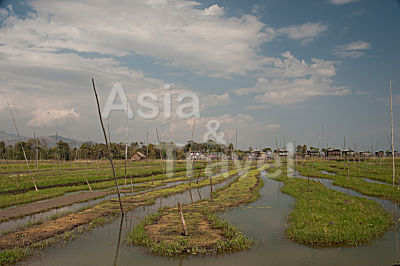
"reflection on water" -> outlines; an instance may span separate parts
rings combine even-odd
[[[316,178],[311,178],[300,175],[295,176],[299,178],[305,179],[314,180],[312,181],[320,182],[324,185],[330,189],[332,189],[350,195],[358,197],[366,198],[374,201],[378,203],[385,209],[388,211],[393,213],[395,219],[398,220],[400,217],[400,213],[395,211],[398,207],[398,203],[391,201],[364,195],[358,192],[348,188],[345,188],[333,185],[334,180],[329,179],[319,178],[319,180]]]
[[[382,238],[375,240],[371,246],[363,246],[347,248],[314,248],[297,244],[286,239],[284,234],[287,224],[287,218],[295,202],[291,197],[280,192],[281,183],[268,179],[263,174],[264,186],[260,191],[261,197],[257,201],[245,207],[236,207],[219,214],[232,224],[238,225],[241,231],[256,241],[257,245],[251,250],[218,256],[197,256],[166,258],[148,254],[143,248],[127,245],[124,241],[125,237],[139,221],[148,214],[153,213],[161,206],[175,206],[177,201],[187,204],[193,200],[195,201],[209,197],[209,187],[192,190],[192,197],[189,191],[178,195],[173,195],[163,199],[159,199],[151,206],[139,208],[125,214],[123,227],[119,218],[111,223],[98,228],[71,242],[62,247],[53,247],[44,252],[42,258],[31,261],[32,265],[110,265],[114,262],[118,265],[188,265],[192,266],[203,265],[288,265],[391,265],[399,259],[398,230],[388,231]],[[393,211],[399,212],[397,205]],[[327,184],[325,180],[320,180]]]
[[[333,176],[337,174],[333,173],[331,173],[324,170],[321,170],[321,172],[322,174],[331,175]]]
[[[0,232],[6,232],[28,224],[34,223],[40,221],[50,219],[52,216],[64,214],[68,212],[75,212],[83,208],[88,208],[104,201],[112,199],[117,197],[117,193],[113,193],[88,201],[75,203],[67,206],[56,208],[43,212],[30,215],[0,223]],[[179,181],[169,182],[166,179],[164,184],[156,189],[158,189],[171,187],[179,185],[189,181]],[[122,192],[121,197],[134,195],[147,192],[155,189],[150,187],[150,189],[138,191],[133,193],[129,192],[130,193]],[[133,184],[137,186],[148,182],[149,181]],[[80,193],[81,192],[67,193],[65,195]],[[130,186],[126,185],[125,188]]]
[[[113,264],[114,266],[117,265],[118,254],[119,252],[120,245],[121,239],[122,227],[124,219],[124,214],[122,214],[120,220],[120,224],[119,231],[118,235],[117,246],[114,259],[114,264]]]
[[[369,183],[376,183],[380,184],[391,185],[389,184],[388,183],[376,180],[374,180],[366,178],[360,178]]]

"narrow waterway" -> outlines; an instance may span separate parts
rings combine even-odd
[[[73,203],[73,204],[61,207],[55,208],[42,212],[30,215],[27,215],[23,217],[3,222],[0,223],[0,233],[3,232],[15,231],[17,229],[24,226],[41,221],[47,220],[54,216],[61,215],[67,213],[79,211],[83,208],[88,208],[105,201],[109,200],[118,196],[116,192],[114,192],[107,195],[98,198],[82,202]],[[158,189],[176,186],[190,181],[178,181],[170,182],[166,179],[164,184],[156,188],[138,191],[133,193],[128,192],[122,192],[121,195],[122,197],[145,193],[154,189]],[[149,183],[149,181],[133,184],[133,186],[137,186],[145,183]],[[72,192],[75,193],[82,193],[82,191],[78,192]],[[66,193],[64,196],[73,193]],[[123,187],[126,191],[127,186]]]
[[[375,240],[372,245],[347,248],[315,248],[294,243],[286,239],[284,233],[286,226],[286,220],[295,202],[291,197],[280,192],[281,183],[268,179],[263,172],[264,187],[260,190],[261,196],[256,202],[249,205],[232,208],[220,214],[223,218],[239,227],[242,232],[256,241],[257,245],[251,250],[217,256],[192,256],[168,258],[151,255],[144,248],[127,245],[124,241],[128,232],[145,216],[156,211],[161,206],[175,206],[177,201],[185,203],[209,197],[209,187],[187,191],[181,194],[157,200],[155,204],[148,207],[138,208],[131,212],[127,213],[123,219],[119,218],[110,223],[96,229],[71,242],[67,242],[65,246],[58,246],[50,248],[42,254],[41,258],[32,259],[28,264],[37,265],[177,265],[263,265],[391,265],[400,258],[399,247],[399,236],[397,230],[392,230],[385,233],[383,237]]]
[[[288,177],[289,176],[320,182],[324,185],[330,189],[332,189],[346,194],[358,197],[366,198],[374,201],[378,203],[385,209],[393,214],[395,220],[398,220],[400,217],[399,204],[392,201],[365,195],[362,194],[358,192],[348,188],[344,188],[339,186],[333,185],[334,181],[334,180],[322,178],[314,178],[303,176],[299,174],[296,175],[292,174],[288,174]],[[363,179],[367,179],[368,178],[361,178]],[[374,181],[369,179],[367,180]]]

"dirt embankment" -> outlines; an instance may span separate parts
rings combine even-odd
[[[88,224],[97,218],[118,214],[120,211],[119,202],[114,199],[92,207],[88,209],[74,213],[52,220],[15,232],[4,235],[0,238],[0,250],[9,249],[16,247],[20,247],[27,246],[71,230],[81,225]],[[163,197],[185,191],[185,190],[208,185],[208,180],[204,180],[198,183],[200,184],[193,183],[189,185],[185,183],[174,187],[160,189],[123,198],[123,208],[125,212],[129,211],[137,207],[147,205],[155,199],[159,197]],[[220,176],[222,177],[217,178],[216,183],[222,182],[233,176]]]
[[[207,216],[201,213],[186,213],[186,222],[188,230],[188,236],[184,237],[190,243],[198,247],[205,248],[209,248],[216,244],[217,241],[223,241],[226,239],[223,234],[223,230],[213,228],[210,222],[207,218]],[[157,242],[164,242],[168,244],[172,244],[177,242],[183,238],[182,233],[182,226],[180,217],[177,209],[171,209],[171,212],[160,217],[160,218],[156,223],[145,226],[146,233],[149,237]]]
[[[113,191],[100,191],[96,192],[85,192],[64,196],[43,201],[39,202],[30,203],[25,205],[7,209],[0,210],[0,221],[8,220],[14,218],[20,217],[33,214],[42,212],[50,209],[63,207],[64,206],[70,205],[74,203],[82,202],[94,199],[105,196],[109,194],[113,193]]]
[[[37,186],[39,190],[42,189],[54,188],[65,187],[74,186],[87,185],[86,181],[81,181],[77,182],[73,182],[60,184],[57,184],[42,186],[39,185]],[[29,191],[33,191],[36,189],[33,187],[28,187],[30,188],[25,188],[12,190],[0,191],[0,194],[17,194],[24,193]],[[158,175],[163,173],[145,173],[147,174],[135,175],[128,175],[127,178],[136,178],[149,177],[153,175]],[[113,181],[115,179],[112,177],[108,178],[95,180],[90,180],[90,184],[97,183],[105,182],[109,181]],[[178,173],[186,171],[186,169],[183,170],[166,172],[167,173]],[[124,176],[120,176],[116,179],[121,179],[125,178]],[[201,169],[197,169],[195,170],[199,170]]]

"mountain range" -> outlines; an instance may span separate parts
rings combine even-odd
[[[60,136],[53,135],[51,136],[45,136],[37,137],[40,139],[41,143],[45,145],[50,148],[55,147],[56,145],[56,141],[60,141],[61,140],[69,144],[70,148],[79,147],[85,142]],[[12,145],[18,142],[18,135],[13,133],[8,133],[4,131],[0,130],[0,141],[4,141],[6,145]],[[33,139],[33,137],[21,136],[21,140],[24,141],[28,141],[29,139]]]

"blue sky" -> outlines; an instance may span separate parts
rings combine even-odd
[[[335,0],[313,1],[192,1],[176,0],[122,1],[117,4],[111,1],[72,1],[64,2],[37,0],[33,1],[1,1],[0,18],[0,122],[2,131],[14,132],[6,107],[7,100],[14,108],[23,135],[52,135],[56,131],[63,136],[102,141],[89,79],[94,77],[100,89],[101,102],[105,103],[113,84],[119,82],[124,88],[132,105],[139,94],[149,91],[163,97],[165,84],[171,84],[173,93],[192,92],[200,96],[201,116],[196,123],[195,139],[199,142],[207,131],[206,123],[211,120],[220,121],[222,131],[232,142],[234,131],[239,130],[239,147],[275,146],[275,142],[292,141],[313,146],[321,146],[321,124],[324,124],[324,145],[342,147],[344,135],[349,145],[357,145],[358,149],[389,148],[388,137],[390,132],[388,99],[390,78],[393,86],[396,143],[400,143],[399,112],[400,95],[399,90],[400,35],[398,31],[400,6],[399,1]],[[175,117],[168,119],[161,117],[150,121],[137,118],[129,122],[129,139],[143,141],[147,130],[155,143],[155,128],[160,128],[162,139],[183,143],[190,137],[192,120]],[[114,112],[108,120],[115,142],[124,140],[124,112]]]

